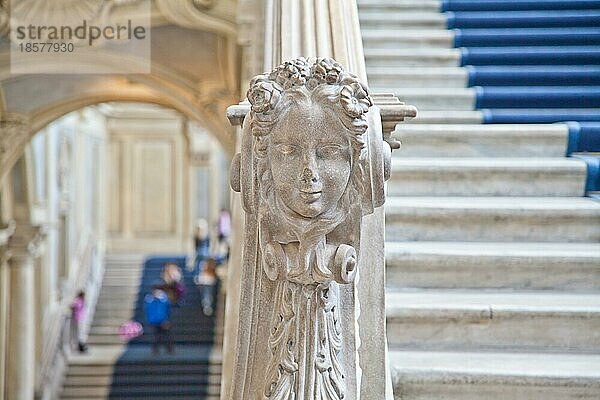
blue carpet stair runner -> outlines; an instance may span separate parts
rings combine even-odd
[[[441,9],[447,17],[447,28],[454,31],[454,47],[459,48],[461,53],[461,65],[468,69],[468,86],[476,89],[476,109],[483,110],[483,122],[491,124],[504,123],[544,123],[569,122],[569,154],[576,152],[600,153],[600,0],[540,0],[534,1],[514,0],[502,1],[448,0],[442,2]],[[597,167],[597,157],[589,153],[584,157],[589,167],[588,191],[600,191],[600,174]]]
[[[216,339],[215,316],[205,316],[202,312],[200,293],[193,281],[193,276],[185,267],[185,257],[154,257],[146,259],[133,319],[143,323],[145,333],[129,343],[126,350],[115,365],[109,399],[127,399],[131,398],[144,399],[213,399],[218,393],[219,381],[215,382],[214,366],[211,366],[211,352]],[[152,355],[153,328],[146,324],[144,314],[144,296],[151,291],[153,285],[160,282],[162,270],[166,262],[174,262],[180,266],[186,288],[185,302],[180,306],[172,307],[171,312],[172,331],[174,336],[175,352],[169,355],[162,346],[158,355]]]

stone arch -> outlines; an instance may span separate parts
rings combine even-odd
[[[220,88],[211,86],[212,82],[204,82],[204,87],[209,89],[201,90],[203,82],[192,82],[180,77],[173,71],[160,65],[152,65],[153,74],[137,75],[109,75],[102,81],[91,84],[82,90],[74,90],[59,98],[55,98],[32,109],[21,111],[18,106],[12,109],[2,104],[2,120],[16,121],[18,126],[12,123],[13,134],[0,136],[0,180],[10,171],[27,144],[37,132],[53,121],[73,111],[92,105],[107,102],[119,101],[149,103],[173,109],[205,127],[217,139],[228,156],[232,156],[235,149],[235,133],[227,124],[223,107],[217,103],[226,104],[231,100],[229,95],[218,98]],[[21,85],[28,85],[28,78],[35,86],[35,75],[15,76],[2,69],[0,73],[0,81],[3,89],[15,81]],[[70,75],[63,78],[68,82]]]

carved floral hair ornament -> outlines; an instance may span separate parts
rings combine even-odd
[[[306,59],[298,58],[284,63],[268,74],[257,75],[250,83],[250,88],[247,93],[247,97],[251,105],[251,111],[255,114],[262,114],[263,120],[268,119],[268,115],[276,110],[285,90],[303,87],[311,91],[321,85],[328,85],[341,86],[339,101],[342,108],[350,118],[363,119],[369,107],[373,104],[367,90],[354,74],[344,72],[341,65],[331,58]],[[254,135],[264,134],[261,129],[253,130]]]

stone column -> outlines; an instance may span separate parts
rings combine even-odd
[[[10,252],[8,265],[9,269],[9,281],[10,291],[8,347],[6,369],[7,373],[6,390],[6,400],[30,400],[34,398],[35,373],[35,295],[34,262],[40,246],[41,237],[39,228],[18,221],[16,231],[9,241],[8,246]]]

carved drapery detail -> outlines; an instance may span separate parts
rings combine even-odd
[[[10,30],[10,22],[9,5],[8,0],[0,0],[0,36],[5,37],[9,34]]]
[[[257,76],[252,81],[247,95],[251,110],[244,120],[241,153],[234,158],[231,171],[231,187],[242,193],[244,209],[256,222],[257,232],[246,235],[245,252],[251,251],[248,246],[256,246],[259,256],[255,263],[257,271],[248,289],[261,294],[253,300],[253,313],[269,323],[257,321],[256,336],[248,339],[250,351],[248,365],[237,365],[236,379],[245,380],[234,399],[259,398],[267,400],[338,400],[356,397],[356,356],[354,323],[346,316],[354,315],[353,282],[359,266],[360,230],[362,217],[383,204],[384,159],[390,152],[388,144],[376,137],[378,116],[368,112],[373,103],[366,87],[353,75],[345,71],[340,64],[329,58],[309,59],[298,58],[282,64],[270,73]],[[244,337],[238,344],[238,358],[243,359],[244,345]],[[259,339],[263,332],[269,340]]]
[[[195,29],[203,29],[228,36],[236,34],[236,26],[232,21],[228,21],[218,16],[206,13],[216,2],[212,0],[180,0],[176,1],[168,0],[155,0],[156,5],[162,14],[171,22],[184,27]]]
[[[195,6],[200,9],[209,9],[215,6],[216,0],[192,0],[192,1],[194,5]]]
[[[0,120],[0,182],[9,173],[13,166],[20,156],[25,145],[29,139],[29,130],[28,121],[25,117],[17,115],[10,115]]]

